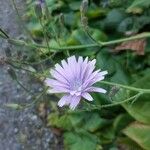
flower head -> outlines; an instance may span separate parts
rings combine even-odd
[[[78,105],[82,97],[89,101],[92,101],[93,99],[91,95],[88,93],[93,92],[106,93],[106,90],[105,90],[101,88],[92,86],[95,84],[95,83],[104,79],[104,75],[108,74],[107,73],[107,71],[102,71],[98,70],[94,71],[95,67],[96,60],[88,61],[88,56],[85,60],[80,56],[77,60],[75,56],[72,56],[68,58],[67,61],[63,60],[61,61],[61,65],[57,64],[56,63],[55,68],[50,71],[52,78],[53,79],[47,78],[45,81],[46,85],[50,87],[52,87],[47,91],[50,93],[64,93],[65,95],[59,100],[58,105],[59,106],[61,107],[65,105],[69,105],[70,108],[73,109]]]

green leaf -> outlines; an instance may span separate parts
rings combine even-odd
[[[133,123],[128,126],[128,127],[123,130],[123,133],[126,135],[141,146],[143,149],[148,150],[150,149],[150,127],[149,125],[145,125],[141,123],[135,122]]]
[[[115,138],[115,131],[112,125],[108,125],[110,126],[105,126],[105,128],[103,128],[99,131],[102,131],[98,133],[101,140],[101,143],[104,144],[108,144],[112,143],[112,142]]]
[[[116,28],[121,22],[124,18],[125,16],[124,12],[119,10],[120,9],[112,9],[108,14],[105,20],[105,28],[109,30],[113,30],[116,29]]]
[[[115,72],[116,68],[116,64],[117,64],[115,60],[111,58],[113,57],[106,51],[110,50],[107,48],[103,48],[98,54],[96,60],[97,58],[97,64],[98,68],[101,68],[103,70],[107,70],[109,74],[111,74]]]
[[[132,17],[128,17],[124,19],[119,25],[117,29],[118,32],[125,33],[127,31],[132,30],[134,24],[132,23],[134,23]]]
[[[76,29],[78,30],[74,30],[69,38],[67,42],[68,45],[73,45],[71,44],[76,45],[83,45],[89,43],[87,44],[93,43],[92,41],[86,34],[82,29]],[[97,50],[97,48],[92,48],[92,51],[91,48],[87,48],[82,50],[77,50],[75,51],[75,55],[85,55],[83,56],[91,55],[95,53],[95,50]],[[95,35],[93,36],[100,38],[98,37],[102,37],[105,34],[101,34],[99,31],[98,35],[99,33],[99,36]],[[94,29],[91,31],[94,32]]]
[[[127,75],[124,70],[123,70],[121,65],[117,64],[116,65],[117,71],[115,72],[111,79],[111,82],[115,82],[123,84],[127,84],[129,81],[128,82],[129,79]]]
[[[27,27],[30,31],[32,35],[36,38],[39,38],[43,37],[42,27],[41,27],[40,23],[35,20],[32,21],[34,22],[29,22],[27,25]]]
[[[18,109],[22,109],[22,106],[18,104],[14,103],[8,103],[4,105],[6,106],[6,107],[17,110]]]
[[[131,3],[130,7],[127,8],[127,12],[128,12],[131,13],[129,12],[138,13],[142,13],[142,12],[144,8],[148,8],[150,5],[150,1],[148,0],[134,0],[132,4]]]
[[[69,116],[70,122],[73,124],[71,125],[75,127],[80,126],[81,122],[82,122],[84,117],[84,113],[73,113],[75,114],[70,114]]]
[[[90,147],[90,150],[95,150],[96,148],[97,142],[97,138],[96,136],[89,133],[85,131],[82,131],[77,133],[75,132],[66,132],[64,135],[64,141],[66,150],[88,150]]]
[[[89,8],[88,13],[87,11],[87,16],[89,20],[97,18],[104,17],[106,15],[107,11],[106,9],[101,8],[101,10],[98,6],[97,8]]]
[[[119,146],[125,148],[123,149],[132,150],[143,150],[138,144],[129,138],[127,137],[122,137],[117,139],[117,143]]]
[[[69,12],[69,13],[64,14],[64,21],[65,25],[73,27],[76,27],[77,25],[80,20],[78,13],[74,14],[76,13]]]
[[[79,10],[80,9],[81,1],[71,1],[73,2],[69,2],[69,5],[70,9],[76,11],[74,10]]]
[[[144,94],[138,98],[133,104],[129,103],[122,104],[124,105],[123,106],[131,116],[132,116],[137,120],[144,123],[149,124],[150,124],[150,94]],[[137,87],[141,88],[150,89],[150,76],[149,75],[145,77],[144,77],[132,85],[133,87]],[[131,91],[130,96],[132,96],[136,93],[134,92],[132,92]]]
[[[72,125],[69,119],[69,116],[65,115],[61,116],[60,117],[58,113],[51,113],[48,117],[48,124],[49,126],[53,126],[64,129],[68,130],[72,128]]]
[[[95,130],[100,129],[105,126],[109,123],[109,121],[100,117],[98,113],[91,113],[93,114],[88,114],[86,118],[88,119],[84,120],[84,124],[83,128],[84,128],[89,131],[92,132],[97,131]]]
[[[134,0],[130,7],[129,8],[142,7],[149,7],[150,5],[150,1],[148,0]]]
[[[116,132],[118,133],[124,128],[132,121],[133,121],[133,118],[128,114],[121,114],[117,116],[114,121],[113,126]]]

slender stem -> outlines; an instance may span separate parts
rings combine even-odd
[[[31,48],[39,48],[48,49],[48,48],[47,46],[34,43],[26,43],[26,42],[22,40],[10,39],[9,37],[8,42],[15,45],[24,46]],[[48,47],[51,49],[54,50],[59,50],[56,52],[62,52],[64,50],[69,49],[67,50],[82,49],[92,47],[97,47],[97,45],[95,44],[89,44],[85,45],[79,45],[73,46],[59,47],[50,47],[52,46]]]
[[[16,80],[17,84],[21,86],[19,87],[22,87],[27,93],[31,93],[32,92],[28,90],[20,81]]]
[[[105,46],[119,43],[130,41],[139,39],[144,38],[150,37],[150,33],[149,32],[145,32],[145,33],[140,34],[126,38],[124,38],[116,40],[106,42],[102,42],[102,46]]]
[[[106,46],[114,44],[121,43],[127,41],[135,40],[137,39],[146,38],[150,37],[150,32],[146,32],[148,33],[144,33],[136,35],[131,37],[125,38],[120,39],[106,42],[101,42],[100,40],[100,44],[103,46]],[[96,43],[92,43],[94,44],[78,45],[73,46],[59,47],[51,47],[50,45],[49,49],[55,50],[59,50],[56,52],[60,52],[67,49],[68,50],[82,49],[87,48],[97,47],[100,46]],[[16,45],[24,46],[32,48],[40,48],[47,49],[48,47],[46,46],[34,43],[30,43],[30,44],[25,42],[25,41],[13,39],[11,39],[9,37],[8,42],[9,42]]]
[[[9,36],[4,30],[0,28],[0,36],[1,36],[6,39],[10,38],[9,37]]]
[[[102,47],[103,42],[95,40],[92,36],[88,30],[89,29],[83,29],[87,36],[96,44],[98,45],[96,46]]]
[[[41,77],[43,78],[44,76],[43,74],[40,74],[41,73],[33,72],[33,71],[27,69],[21,66],[23,66],[18,63],[18,65],[16,65],[9,61],[6,61],[6,63],[17,69],[20,69],[25,71],[31,74],[31,75],[33,75],[34,77],[37,77],[39,79]],[[16,63],[17,63],[17,62]],[[19,65],[19,66],[18,66]]]
[[[34,101],[28,104],[23,107],[24,108],[30,107],[37,103],[43,95],[47,92],[48,88],[45,88],[35,99]]]
[[[101,105],[100,108],[104,108],[111,107],[118,105],[123,104],[132,100],[136,98],[137,98],[143,94],[143,92],[142,94],[141,92],[137,94],[122,101],[113,103],[111,104]]]
[[[93,108],[86,109],[74,111],[69,111],[68,113],[70,114],[83,112],[88,111],[96,110],[100,110],[104,108],[108,108],[123,104],[128,102],[132,100],[137,98],[143,94],[142,92],[141,92],[137,94],[124,100],[117,102],[109,104],[102,105],[98,106],[97,105],[93,105]]]
[[[39,19],[43,32],[46,43],[48,49],[50,52],[49,42],[47,34],[45,30],[45,28],[42,21],[42,18],[39,18]]]
[[[20,14],[19,13],[16,3],[16,1],[14,0],[12,0],[12,4],[15,10],[18,17],[18,19],[24,31],[33,39],[33,38],[30,32],[26,27],[23,22]]]
[[[133,91],[141,92],[146,93],[150,93],[150,89],[143,89],[129,86],[116,83],[105,81],[101,81],[99,82],[107,85],[116,86],[117,86],[121,88],[123,88]]]

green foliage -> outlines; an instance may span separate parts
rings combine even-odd
[[[149,97],[150,99],[150,94],[145,94],[143,95],[142,95],[138,98],[137,98],[135,102],[132,103],[134,104],[129,103],[123,104],[123,106],[128,112],[132,116],[137,120],[140,122],[147,123],[145,124],[150,124],[150,104]],[[149,89],[150,87],[150,82],[148,82],[146,81],[150,81],[150,76],[148,75],[149,76],[144,77],[135,83],[134,82],[133,86],[142,88]],[[132,95],[136,93],[131,93]]]
[[[77,133],[72,132],[68,132],[64,134],[64,141],[66,146],[66,150],[86,150],[90,148],[91,150],[95,150],[96,149],[97,141],[98,140],[96,136],[85,131],[81,131]]]
[[[123,130],[123,133],[127,135],[129,137],[134,141],[138,143],[143,149],[148,150],[149,150],[150,146],[150,141],[149,143],[150,139],[150,127],[149,125],[145,125],[137,122],[130,124],[128,127]]]
[[[148,8],[150,4],[149,0],[109,0],[105,1],[99,0],[94,0],[89,2],[89,6],[85,16],[88,21],[88,35],[85,31],[85,26],[81,23],[80,12],[80,8],[81,0],[46,0],[47,4],[42,10],[43,15],[40,20],[36,15],[33,8],[35,4],[33,0],[28,0],[28,11],[26,15],[27,27],[30,31],[34,42],[37,42],[42,45],[54,47],[50,49],[40,48],[34,49],[29,49],[28,63],[40,64],[41,70],[32,65],[29,70],[31,70],[38,74],[39,71],[43,75],[47,74],[49,70],[54,64],[71,55],[77,55],[88,56],[90,60],[96,58],[97,62],[96,67],[102,70],[108,70],[108,75],[106,79],[113,82],[136,87],[150,89],[150,80],[149,71],[150,61],[149,52],[150,41],[148,40],[144,56],[139,56],[130,49],[126,52],[116,53],[114,51],[116,45],[100,46],[90,48],[76,49],[72,48],[71,50],[67,49],[68,46],[79,46],[83,45],[94,44],[99,41],[103,42],[113,40],[119,39],[130,33],[131,34],[145,32],[149,31],[150,20],[149,18],[150,12]],[[144,149],[149,150],[150,146],[148,142],[150,133],[149,124],[150,126],[150,107],[149,94],[144,94],[133,100],[114,107],[109,107],[101,109],[102,105],[112,104],[117,102],[121,102],[138,93],[117,87],[119,89],[114,92],[111,87],[98,83],[97,86],[104,87],[108,90],[107,95],[94,93],[92,95],[95,101],[91,102],[86,102],[82,99],[81,106],[73,112],[61,109],[61,111],[56,111],[48,115],[48,125],[54,127],[61,129],[63,132],[65,150],[116,150],[125,148],[131,150],[140,150]],[[4,32],[0,32],[0,36],[5,36]],[[66,47],[66,49],[60,50],[62,47]]]
[[[138,150],[144,150],[138,145],[137,144],[137,143],[127,137],[121,137],[123,138],[118,138],[120,139],[116,142],[121,146],[119,147],[122,147],[128,150],[135,150],[133,149]]]
[[[137,13],[135,12],[140,13],[142,12],[144,8],[148,8],[150,5],[150,1],[146,0],[134,0],[132,4],[130,5],[132,6],[128,6],[130,7],[126,10],[129,12],[133,12],[134,14],[134,12]]]

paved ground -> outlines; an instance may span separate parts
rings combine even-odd
[[[19,86],[11,79],[7,72],[7,65],[0,65],[0,150],[51,150],[60,149],[57,145],[56,147],[57,141],[55,144],[56,139],[49,128],[46,128],[43,122],[37,114],[35,108],[28,109],[21,111],[12,110],[7,108],[3,107],[5,103],[30,103],[32,100],[30,96]],[[19,37],[22,33],[22,29],[20,29],[20,25],[18,23],[15,11],[14,11],[10,0],[0,0],[0,26],[10,35],[14,37]],[[23,84],[36,92],[41,89],[38,83],[34,83],[31,88],[30,86],[31,80],[24,72],[19,72],[19,76],[22,80]],[[5,56],[4,50],[9,47],[14,55],[16,48],[11,46],[5,41],[0,39],[0,55],[1,57]],[[17,5],[22,13],[24,6],[23,1],[25,0],[18,0]]]

